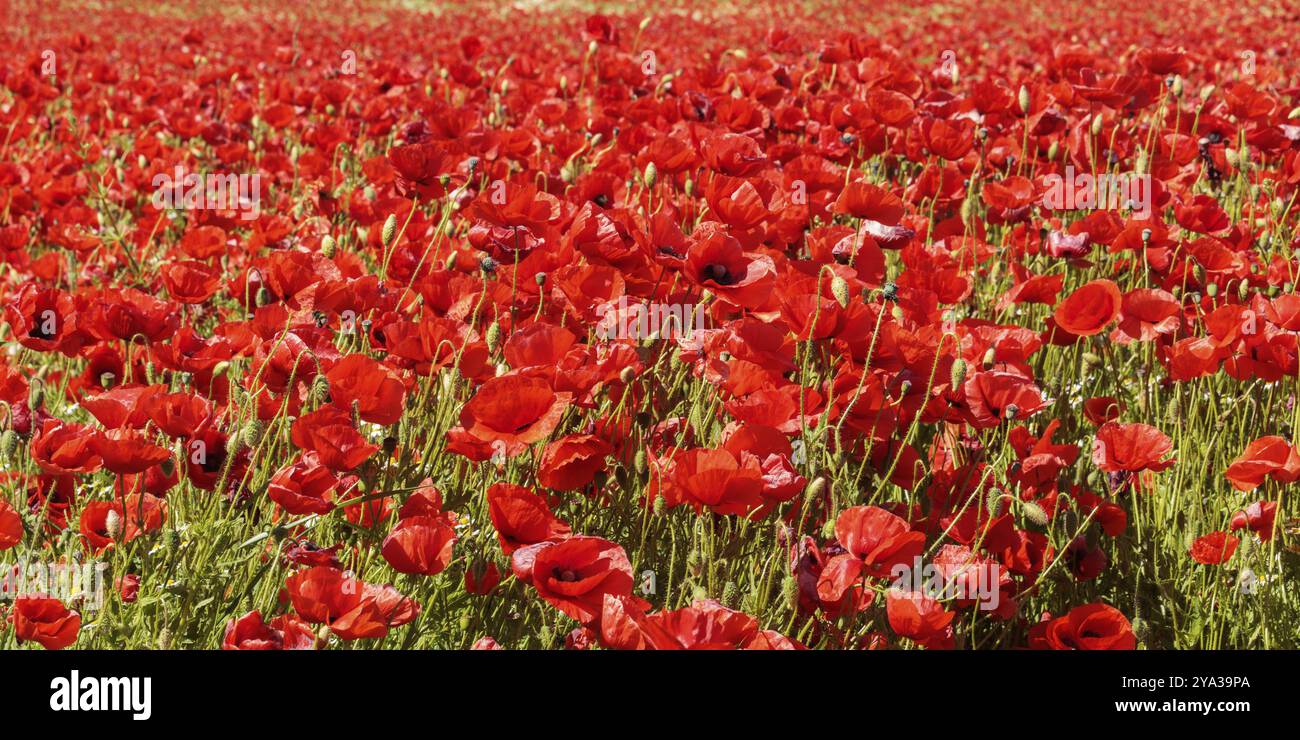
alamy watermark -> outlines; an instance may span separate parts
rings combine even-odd
[[[45,562],[20,559],[17,563],[0,565],[0,602],[13,600],[22,595],[43,595],[58,599],[83,611],[95,611],[103,606],[105,598],[107,563],[98,561],[76,562]]]
[[[155,175],[152,181],[155,191],[152,197],[152,205],[160,210],[219,210],[239,212],[241,220],[255,220],[260,214],[261,174],[208,173],[204,174],[187,172],[178,164],[174,170],[174,175],[165,172]]]
[[[608,340],[631,339],[636,340],[657,338],[666,340],[679,339],[689,340],[694,334],[705,329],[705,310],[697,304],[665,303],[629,303],[626,296],[621,296],[617,304],[607,303],[596,306],[596,312],[599,319],[596,326],[597,337]]]
[[[1043,207],[1050,210],[1091,210],[1106,209],[1115,210],[1126,208],[1132,211],[1134,219],[1145,220],[1150,218],[1152,210],[1152,187],[1150,175],[1133,173],[1107,174],[1076,173],[1071,165],[1066,167],[1064,176],[1054,173],[1045,176],[1044,181],[1047,187],[1041,202]]]

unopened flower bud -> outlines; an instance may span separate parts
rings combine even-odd
[[[396,236],[397,230],[397,220],[395,214],[390,214],[384,223],[381,232],[381,240],[384,247],[389,247],[393,242]]]

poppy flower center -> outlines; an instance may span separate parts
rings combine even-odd
[[[730,285],[734,280],[726,266],[719,264],[710,264],[705,267],[703,272],[706,279],[711,279],[720,285]]]
[[[575,582],[580,580],[580,576],[574,571],[570,569],[563,569],[557,568],[553,571],[553,575],[556,580],[563,582]]]

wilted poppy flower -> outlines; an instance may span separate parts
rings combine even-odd
[[[1250,504],[1242,511],[1235,514],[1232,518],[1230,528],[1234,531],[1247,528],[1258,535],[1261,541],[1267,542],[1272,539],[1277,508],[1277,502],[1271,501],[1259,501]]]
[[[81,621],[80,615],[75,611],[69,610],[60,600],[42,595],[20,594],[14,601],[10,616],[18,642],[34,641],[51,650],[58,650],[72,645],[77,639]]]
[[[1114,282],[1104,279],[1098,279],[1081,286],[1057,304],[1052,315],[1056,325],[1073,335],[1084,337],[1100,333],[1120,314],[1122,303],[1121,292]]]
[[[1073,609],[1066,615],[1035,626],[1031,631],[1029,647],[1037,649],[1068,650],[1136,650],[1136,637],[1127,618],[1114,607],[1099,603],[1080,606]]]

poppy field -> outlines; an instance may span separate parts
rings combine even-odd
[[[1300,41],[1300,10],[1286,3],[1115,2],[1029,7],[1011,0],[914,2],[456,2],[103,2],[6,3],[0,63],[0,649],[1300,649],[1300,293]]]

